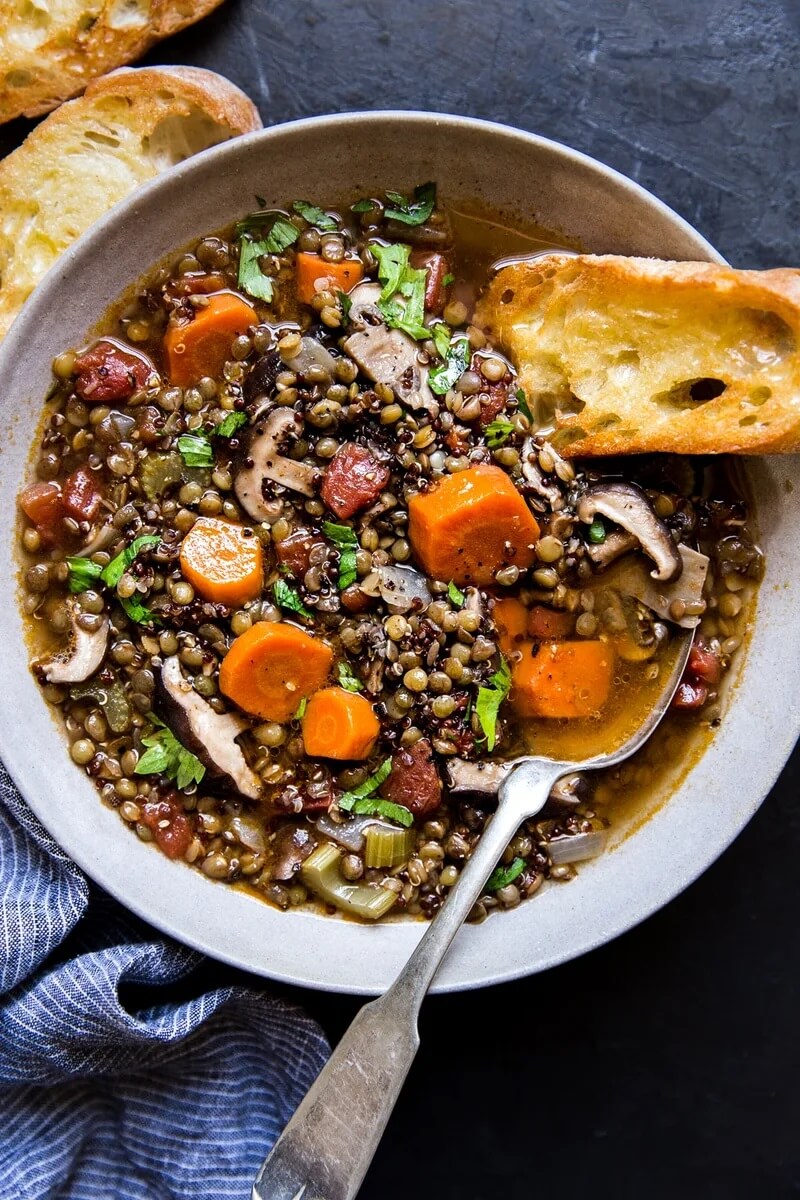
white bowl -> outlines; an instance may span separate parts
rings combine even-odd
[[[482,202],[512,221],[533,216],[546,228],[563,231],[590,251],[720,261],[711,246],[681,218],[632,182],[581,154],[541,138],[486,122],[421,113],[370,113],[317,118],[268,129],[209,151],[144,187],[92,228],[54,267],[26,306],[0,350],[0,386],[5,434],[0,452],[0,564],[6,580],[17,576],[16,496],[28,478],[31,445],[50,379],[50,362],[63,348],[82,344],[109,304],[164,255],[242,215],[257,194],[276,205],[298,196],[317,200],[435,179],[444,202]],[[437,991],[477,987],[542,970],[606,942],[667,903],[711,864],[751,818],[777,777],[800,731],[796,698],[800,681],[800,626],[794,565],[800,555],[800,494],[793,492],[794,459],[772,458],[747,463],[767,563],[755,628],[729,710],[710,747],[666,804],[617,848],[582,868],[577,879],[565,887],[547,886],[533,902],[462,930],[434,984]],[[333,991],[375,994],[390,984],[426,927],[408,920],[374,926],[302,912],[282,913],[238,889],[221,885],[136,839],[69,756],[66,739],[29,671],[24,629],[16,599],[9,598],[0,621],[0,755],[32,808],[59,844],[96,882],[153,925],[218,959],[269,977]]]

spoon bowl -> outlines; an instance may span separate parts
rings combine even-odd
[[[530,755],[504,763],[497,809],[445,901],[390,989],[360,1011],[263,1164],[253,1185],[252,1200],[352,1200],[357,1195],[419,1045],[417,1021],[421,1003],[457,932],[472,909],[508,843],[522,823],[541,812],[555,784],[566,774],[615,766],[643,747],[667,712],[685,671],[694,634],[684,633],[675,638],[673,654],[656,699],[624,740],[605,752],[590,753],[585,759],[569,761]]]

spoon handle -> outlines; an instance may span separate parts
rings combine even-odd
[[[498,810],[485,828],[475,850],[450,893],[389,991],[359,1012],[263,1164],[253,1186],[252,1200],[353,1200],[368,1169],[418,1047],[417,1018],[421,1002],[456,933],[484,889],[486,880],[523,820],[541,810],[555,781],[568,769],[565,764],[533,759],[522,763],[503,784]]]

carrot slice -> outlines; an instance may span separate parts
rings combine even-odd
[[[204,599],[231,606],[241,605],[260,596],[263,582],[263,554],[260,540],[252,534],[246,536],[243,528],[229,521],[208,517],[200,517],[185,536],[181,545],[180,560],[182,573]]]
[[[452,580],[458,584],[490,585],[497,570],[509,564],[526,569],[534,560],[534,545],[539,535],[539,526],[521,495],[503,470],[493,465],[478,465],[446,477],[426,492],[413,496],[409,502],[409,539],[416,554],[428,574],[438,580]]]
[[[310,304],[318,290],[323,290],[316,281],[323,280],[334,290],[348,291],[362,280],[364,272],[363,265],[359,259],[346,259],[338,263],[326,262],[320,255],[299,251],[296,256],[296,287],[298,299],[303,303]]]
[[[515,651],[519,652],[523,648],[522,643],[526,640],[527,630],[528,610],[520,600],[514,597],[504,597],[493,600],[492,616],[498,630],[498,644],[503,654],[508,657]]]
[[[512,667],[512,685],[511,700],[518,714],[525,717],[564,718],[584,718],[596,715],[608,699],[614,671],[614,652],[608,644],[599,640],[526,643],[523,647],[523,659]]]
[[[302,722],[303,740],[306,753],[313,757],[322,757],[340,760],[362,760],[370,755],[380,730],[380,726],[372,705],[365,697],[338,687],[329,687],[316,692],[309,700]]]
[[[323,686],[333,662],[333,652],[325,643],[288,623],[259,622],[234,640],[220,667],[220,688],[223,694],[245,711],[267,720],[283,723],[291,719],[301,702]]]
[[[568,637],[574,631],[575,619],[574,614],[564,611],[556,610],[543,606],[533,606],[527,613],[527,632],[529,636],[537,640],[550,640]]]
[[[193,319],[190,323],[169,327],[163,340],[171,382],[179,386],[186,386],[205,376],[215,377],[221,370],[226,360],[230,357],[231,343],[235,336],[246,333],[249,327],[258,323],[258,317],[252,306],[232,292],[221,292],[210,296],[207,306],[197,309]]]

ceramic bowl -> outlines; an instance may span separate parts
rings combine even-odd
[[[631,181],[579,153],[533,135],[474,120],[418,113],[369,113],[317,118],[272,128],[210,150],[143,188],[91,229],[53,268],[20,315],[0,351],[0,382],[4,435],[0,455],[0,569],[7,581],[18,575],[16,497],[28,476],[29,454],[56,352],[83,343],[105,310],[148,267],[198,236],[238,218],[256,193],[275,205],[299,195],[314,200],[436,179],[444,202],[481,202],[513,222],[534,216],[544,227],[562,231],[590,251],[720,261],[712,247],[681,218]],[[481,986],[545,969],[602,944],[654,912],[705,870],[740,831],[767,795],[799,734],[800,620],[793,566],[800,556],[800,492],[792,492],[793,460],[776,458],[747,464],[767,566],[753,633],[722,728],[676,792],[640,829],[582,871],[570,885],[545,887],[535,901],[462,930],[434,984],[439,992]],[[153,925],[212,956],[267,977],[334,991],[376,993],[389,985],[426,927],[415,920],[368,926],[306,912],[283,913],[235,888],[220,885],[136,839],[69,758],[66,740],[31,675],[18,604],[10,599],[0,617],[0,755],[32,808],[58,843],[96,882]]]

